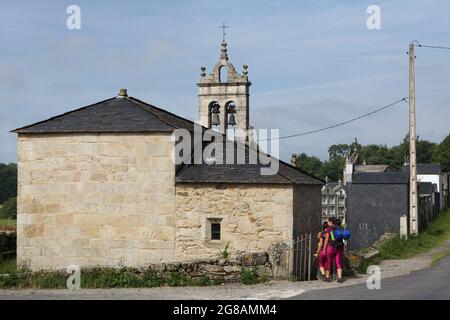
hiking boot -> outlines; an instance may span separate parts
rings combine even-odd
[[[344,282],[344,278],[342,277],[340,278],[338,278],[337,281],[339,283],[343,283]]]
[[[328,277],[324,276],[322,279],[323,282],[329,282],[332,280]]]

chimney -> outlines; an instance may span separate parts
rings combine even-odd
[[[127,94],[127,89],[121,88],[119,92],[118,97],[123,98],[121,97],[125,97],[129,96]]]
[[[295,167],[296,166],[297,154],[293,153],[291,157],[291,165]]]

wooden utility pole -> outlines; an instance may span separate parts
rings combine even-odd
[[[414,66],[415,61],[414,46],[414,42],[409,45],[409,160],[410,172],[409,189],[410,193],[409,198],[410,231],[410,235],[414,236],[418,235],[418,209],[417,202],[418,198],[417,193],[417,178],[416,155],[416,126],[415,103],[415,73]]]

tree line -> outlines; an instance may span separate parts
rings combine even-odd
[[[400,144],[390,147],[383,145],[377,145],[373,144],[365,145],[361,145],[356,141],[350,144],[335,144],[330,146],[328,150],[329,157],[328,160],[322,161],[317,157],[313,156],[308,156],[305,152],[296,156],[296,166],[301,169],[323,179],[327,177],[332,181],[337,181],[342,178],[346,157],[350,154],[357,150],[359,154],[364,160],[366,164],[379,165],[388,165],[395,169],[399,169],[408,161],[409,151],[409,136],[407,135]],[[450,172],[450,133],[444,140],[439,143],[435,143],[425,140],[421,140],[418,136],[416,145],[417,153],[417,163],[440,163],[443,172]]]
[[[0,163],[0,218],[16,218],[17,214],[17,207],[16,203],[17,191],[17,165],[13,163],[7,164]]]

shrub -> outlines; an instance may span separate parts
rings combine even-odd
[[[229,253],[228,250],[230,242],[228,242],[225,247],[223,251],[221,250],[219,250],[221,255],[223,259],[227,259],[229,257]]]
[[[6,201],[0,209],[0,218],[7,219],[16,219],[17,217],[17,199],[16,197],[12,197]]]
[[[204,275],[198,278],[195,278],[191,280],[191,285],[196,286],[208,286],[210,283],[210,278],[208,276]]]
[[[171,273],[170,271],[170,276],[167,280],[167,284],[170,286],[186,286],[190,283],[190,279],[187,278],[186,275],[183,274],[177,271],[172,271]]]
[[[258,277],[254,268],[249,267],[251,268],[242,268],[241,271],[241,281],[242,283],[247,285],[254,284],[258,283]]]

